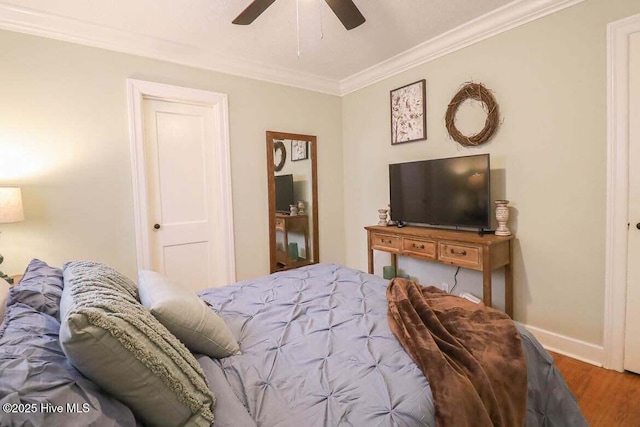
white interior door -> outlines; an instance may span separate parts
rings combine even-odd
[[[224,254],[216,253],[216,245],[211,243],[216,234],[216,224],[220,224],[215,203],[215,189],[218,185],[215,170],[215,130],[214,109],[210,107],[161,100],[143,99],[144,142],[144,162],[146,167],[147,197],[147,223],[150,228],[148,241],[151,269],[162,273],[176,282],[195,290],[210,286],[217,285],[216,274],[223,266],[218,265]]]
[[[640,373],[640,222],[640,33],[635,33],[630,36],[629,53],[629,124],[629,215],[628,254],[627,291],[625,341],[624,370]]]

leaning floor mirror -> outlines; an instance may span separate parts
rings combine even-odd
[[[267,156],[268,208],[270,256],[270,269],[271,273],[317,263],[319,258],[317,177],[317,151],[316,146],[317,140],[316,136],[266,131]]]

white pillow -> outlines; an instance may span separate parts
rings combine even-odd
[[[204,354],[214,358],[221,358],[240,354],[240,349],[234,337],[222,318],[210,308],[194,293],[177,285],[158,273],[147,270],[140,270],[138,276],[138,289],[140,301],[151,313],[154,317],[193,352]]]
[[[0,278],[0,324],[2,323],[4,316],[6,306],[6,302],[11,285],[3,279]]]

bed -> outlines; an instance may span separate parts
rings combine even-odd
[[[216,400],[214,411],[216,426],[434,426],[434,407],[428,382],[392,334],[387,322],[386,280],[360,271],[332,264],[318,264],[218,288],[208,288],[199,294],[224,320],[240,346],[242,354],[219,359],[195,354]],[[38,297],[37,292],[29,295],[39,301],[9,301],[0,333],[0,404],[62,404],[75,403],[76,413],[54,413],[38,410],[31,413],[0,412],[0,425],[68,426],[71,415],[78,425],[131,426],[140,424],[128,407],[109,395],[71,366],[60,349],[58,334],[60,326],[55,297]],[[517,325],[523,343],[528,375],[527,426],[580,426],[586,423],[575,401],[549,355],[524,327]]]

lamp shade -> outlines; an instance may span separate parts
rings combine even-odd
[[[0,223],[9,223],[23,221],[24,217],[21,194],[20,188],[14,187],[0,187]]]

